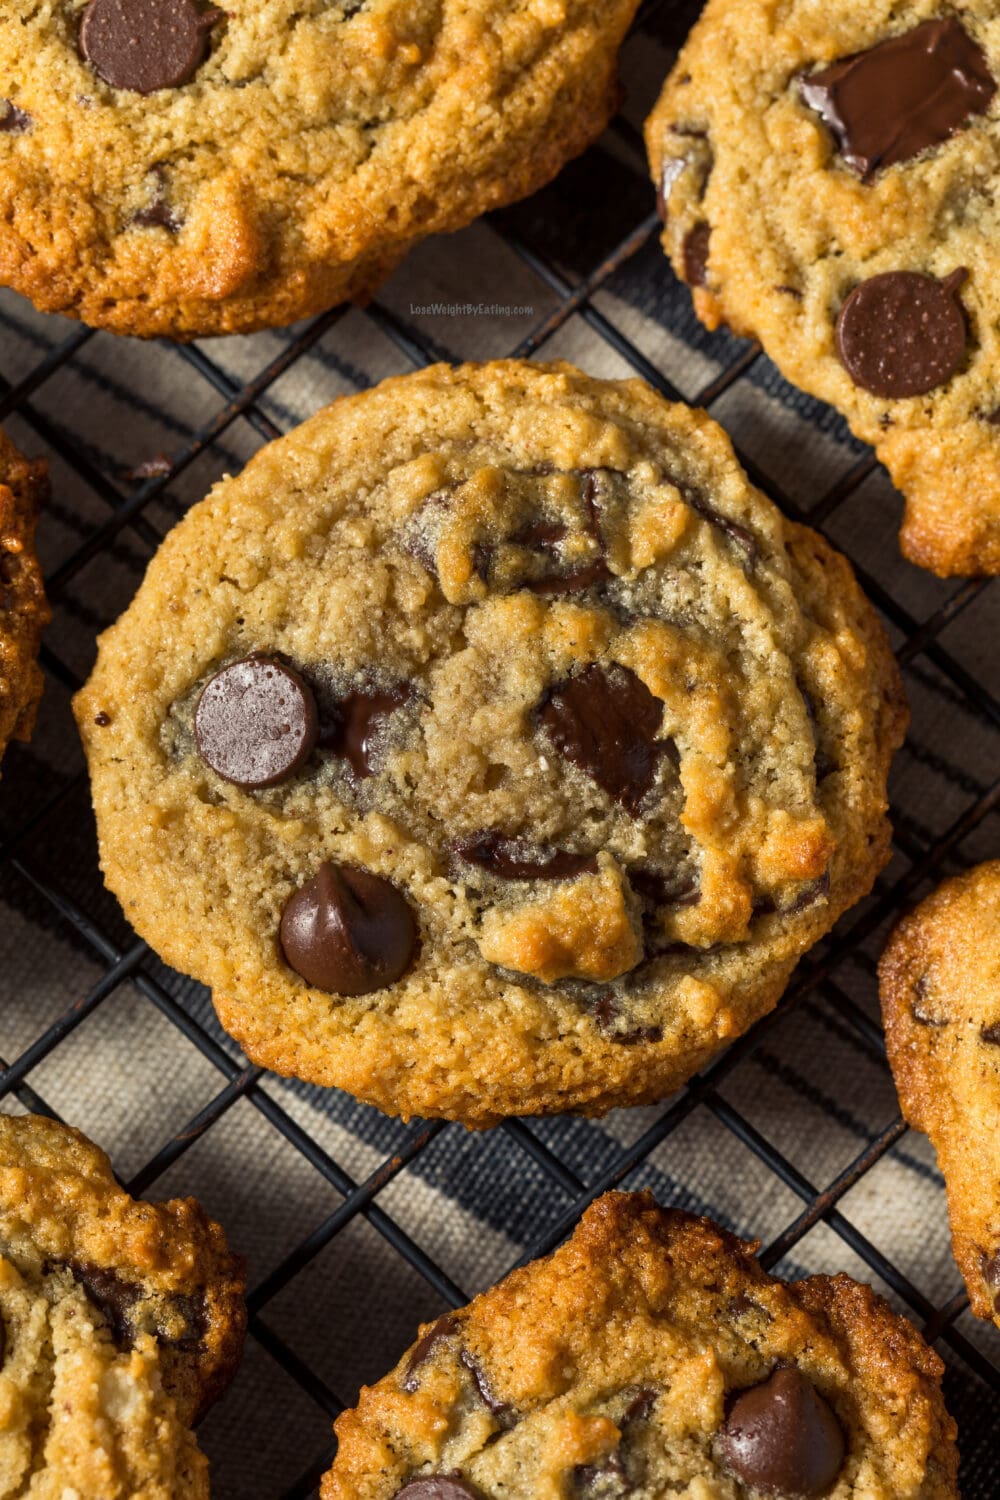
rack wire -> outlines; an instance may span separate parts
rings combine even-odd
[[[740,453],[753,479],[792,517],[816,526],[851,556],[862,583],[886,620],[910,687],[932,691],[987,744],[988,775],[965,761],[962,733],[943,748],[922,741],[919,716],[909,743],[915,760],[944,775],[955,798],[944,825],[926,817],[911,789],[895,807],[895,859],[870,898],[801,964],[780,1006],[663,1107],[639,1114],[639,1126],[614,1137],[585,1122],[509,1121],[488,1137],[455,1137],[461,1127],[421,1122],[370,1130],[378,1165],[360,1176],[313,1130],[293,1085],[277,1085],[228,1045],[196,986],[177,982],[98,894],[82,764],[18,785],[28,752],[11,750],[0,794],[0,896],[59,934],[99,977],[0,1066],[0,1102],[55,1114],[40,1089],[46,1066],[84,1024],[129,988],[196,1052],[216,1082],[207,1101],[169,1135],[125,1183],[134,1194],[151,1191],[243,1103],[331,1189],[336,1204],[258,1277],[249,1295],[251,1341],[300,1389],[313,1412],[313,1451],[299,1454],[302,1471],[257,1496],[296,1500],[312,1494],[334,1451],[328,1424],[355,1392],[336,1389],[271,1314],[285,1296],[314,1286],[308,1275],[351,1226],[362,1221],[426,1288],[427,1305],[460,1306],[477,1287],[461,1286],[394,1205],[393,1189],[434,1161],[446,1136],[459,1155],[479,1152],[486,1190],[505,1205],[528,1173],[548,1210],[529,1236],[511,1232],[520,1263],[550,1250],[570,1231],[586,1205],[607,1188],[648,1181],[652,1162],[678,1154],[686,1128],[715,1129],[722,1161],[745,1162],[782,1185],[793,1209],[760,1252],[766,1268],[807,1269],[795,1254],[820,1227],[913,1317],[946,1358],[948,1395],[958,1415],[973,1414],[962,1434],[964,1495],[994,1494],[989,1423],[980,1419],[1000,1390],[999,1345],[971,1320],[956,1276],[939,1300],[855,1221],[857,1196],[894,1152],[920,1148],[894,1111],[820,1181],[804,1171],[793,1150],[763,1130],[737,1080],[751,1061],[782,1086],[775,1036],[798,1011],[857,1050],[889,1086],[875,998],[874,960],[888,924],[939,877],[996,851],[1000,797],[1000,699],[970,644],[1000,620],[1000,585],[987,579],[940,584],[899,568],[890,582],[873,574],[856,507],[868,484],[881,483],[874,460],[838,430],[837,471],[806,505],[746,446]],[[72,495],[88,496],[73,522],[78,539],[48,572],[47,589],[57,617],[74,630],[87,615],[85,578],[92,566],[135,547],[146,557],[183,505],[178,492],[191,470],[190,498],[197,498],[199,466],[219,455],[237,424],[259,445],[283,431],[281,382],[311,354],[350,374],[350,356],[337,352],[348,319],[366,319],[401,370],[481,351],[447,347],[424,320],[401,311],[390,290],[362,312],[338,308],[271,341],[272,357],[246,375],[230,345],[160,346],[163,360],[182,361],[209,414],[194,426],[184,414],[171,419],[179,446],[125,478],[46,394],[111,339],[87,329],[30,316],[10,294],[0,300],[0,421],[18,424],[30,446],[48,452]],[[491,216],[489,233],[544,296],[548,309],[503,353],[534,358],[589,339],[671,399],[706,407],[724,419],[737,391],[795,403],[757,347],[696,332],[656,246],[657,229],[633,113],[616,119],[606,140],[531,204]],[[683,388],[643,346],[632,310],[651,284],[659,288],[709,371],[698,389]],[[663,68],[692,8],[653,2],[640,13],[624,62],[641,74],[651,41]],[[609,245],[606,213],[588,187],[616,175],[632,212],[625,234]],[[57,644],[55,629],[41,657],[54,691],[74,690],[82,675]],[[590,218],[580,255],[558,247],[552,225],[567,220]],[[215,1495],[246,1495],[248,1480],[228,1474],[225,1454],[217,1464]],[[14,335],[37,352],[14,379],[4,378]],[[81,878],[57,854],[72,828],[88,867]],[[817,1107],[834,1121],[847,1114],[835,1077]],[[938,1215],[944,1214],[942,1189],[924,1153]],[[672,1179],[676,1202],[690,1198],[682,1181]],[[752,1225],[752,1193],[741,1206]]]

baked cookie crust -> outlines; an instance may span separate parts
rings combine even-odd
[[[50,618],[40,569],[33,547],[38,514],[49,493],[46,463],[41,460],[27,461],[0,431],[0,758],[11,739],[29,740],[43,689],[43,678],[37,659],[42,630]]]
[[[420,1339],[386,1378],[362,1390],[356,1407],[337,1418],[338,1455],[321,1488],[322,1500],[373,1500],[478,1497],[659,1497],[668,1493],[714,1500],[777,1492],[750,1484],[744,1458],[739,1475],[730,1445],[738,1396],[775,1380],[799,1386],[833,1432],[822,1488],[795,1489],[831,1500],[940,1500],[957,1496],[955,1427],[945,1410],[938,1385],[943,1365],[914,1330],[868,1287],[842,1274],[786,1284],[767,1275],[754,1258],[755,1249],[704,1219],[658,1206],[649,1194],[608,1193],[588,1209],[572,1238],[551,1256],[516,1271],[464,1308],[422,1329]],[[813,1420],[792,1428],[769,1456],[783,1477],[792,1475],[798,1442],[813,1462],[822,1442]],[[446,1476],[454,1487],[431,1488],[430,1475]]]
[[[172,74],[152,41],[149,5],[110,0],[13,1],[0,11],[0,159],[0,278],[39,307],[122,333],[185,339],[286,324],[348,299],[365,300],[419,239],[465,225],[484,212],[533,192],[598,135],[619,101],[615,58],[638,0],[230,0],[222,10],[190,0],[157,0],[153,10],[191,31],[191,55]],[[147,76],[128,78],[129,16]]]
[[[888,856],[885,779],[906,722],[900,679],[881,627],[843,559],[812,532],[791,524],[746,479],[723,432],[703,414],[666,403],[640,381],[600,382],[566,366],[502,363],[421,371],[336,403],[223,482],[169,535],[128,612],[101,639],[95,672],[74,703],[91,770],[104,874],[131,921],[167,961],[210,985],[221,1020],[254,1059],[278,1071],[341,1087],[387,1111],[490,1124],[508,1114],[606,1109],[665,1096],[775,1004],[796,961],[870,885]],[[253,705],[278,717],[251,757]]]
[[[243,1264],[228,1248],[222,1231],[193,1199],[156,1203],[132,1200],[115,1182],[107,1157],[79,1132],[43,1117],[0,1116],[0,1318],[4,1335],[0,1379],[0,1493],[58,1500],[77,1494],[91,1500],[208,1500],[208,1466],[189,1427],[222,1392],[238,1365],[245,1324]]]
[[[822,8],[806,0],[710,0],[679,57],[645,129],[652,170],[666,217],[662,243],[678,275],[692,285],[696,312],[709,329],[726,322],[737,334],[757,338],[788,380],[839,409],[857,436],[872,445],[906,500],[900,546],[910,560],[941,575],[1000,572],[1000,428],[997,424],[1000,359],[1000,285],[995,184],[1000,173],[1000,19],[991,0],[970,0],[958,9],[926,0],[861,0]],[[912,111],[904,110],[906,76],[912,76]]]
[[[888,1052],[903,1112],[911,1126],[926,1133],[935,1147],[946,1186],[954,1254],[966,1284],[973,1313],[1000,1326],[1000,1153],[996,1125],[1000,1109],[1000,861],[993,861],[945,882],[899,923],[890,938],[880,965],[880,990]]]

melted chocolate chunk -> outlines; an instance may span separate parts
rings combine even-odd
[[[942,1028],[948,1025],[948,1017],[935,1014],[928,1003],[930,998],[930,986],[926,976],[921,976],[914,982],[913,989],[914,998],[911,1007],[911,1013],[915,1021],[919,1024],[935,1028]]]
[[[141,1295],[141,1288],[123,1280],[111,1271],[88,1262],[66,1263],[75,1281],[82,1287],[88,1298],[102,1315],[110,1328],[115,1345],[121,1349],[131,1348],[133,1338],[131,1311]]]
[[[424,1335],[418,1340],[411,1353],[402,1385],[405,1391],[412,1393],[418,1389],[419,1381],[416,1377],[416,1373],[421,1365],[429,1358],[436,1346],[454,1334],[459,1328],[459,1319],[449,1314],[438,1319]]]
[[[699,495],[686,489],[681,489],[686,501],[692,509],[711,525],[728,537],[745,555],[747,571],[752,571],[758,562],[759,550],[755,537],[747,528],[733,521],[715,509]]]
[[[596,857],[531,844],[523,839],[506,837],[493,830],[485,830],[452,841],[451,850],[460,860],[476,866],[501,879],[516,881],[537,879],[548,880],[564,880],[597,870]]]
[[[516,1414],[511,1405],[500,1400],[492,1390],[484,1373],[467,1350],[463,1350],[459,1357],[462,1364],[470,1373],[480,1399],[502,1428],[508,1429],[514,1426],[517,1420]]]
[[[942,144],[964,126],[971,115],[985,113],[997,89],[984,53],[955,16],[923,23],[864,52],[846,57],[820,71],[800,78],[799,87],[804,103],[817,112],[832,132],[844,161],[867,181],[880,169],[912,159],[928,148]]]
[[[193,0],[90,0],[81,23],[79,42],[81,54],[103,81],[116,89],[147,95],[162,89],[179,87],[189,81],[206,57],[210,30],[226,16],[224,11],[213,8],[201,11]]]
[[[197,704],[194,726],[200,756],[219,776],[247,790],[275,785],[293,775],[311,755],[317,737],[317,711],[313,693],[306,680],[275,657],[256,654],[223,668],[206,685]]]
[[[559,752],[594,780],[634,816],[653,785],[661,759],[673,748],[670,742],[656,738],[662,723],[663,705],[630,670],[617,664],[606,668],[595,663],[550,690],[539,710],[539,718]]]
[[[0,133],[13,134],[23,134],[29,130],[33,122],[32,117],[8,100],[0,98]]]
[[[652,1414],[657,1398],[657,1392],[651,1389],[646,1388],[639,1391],[634,1397],[623,1414],[618,1424],[622,1429],[637,1422],[648,1420]]]
[[[980,1029],[980,1038],[985,1044],[993,1046],[1000,1046],[1000,1021],[984,1026]]]
[[[667,906],[682,907],[696,905],[700,899],[699,885],[694,875],[687,873],[670,873],[639,865],[633,865],[628,868],[628,880],[634,891],[647,902],[657,907]]]
[[[739,1394],[731,1407],[718,1437],[721,1460],[728,1472],[746,1485],[779,1495],[807,1499],[823,1495],[835,1482],[846,1454],[844,1436],[834,1413],[807,1378],[795,1367],[776,1370],[766,1381]]]
[[[362,780],[376,773],[375,750],[381,730],[391,715],[410,700],[412,689],[406,683],[384,690],[376,689],[356,692],[336,704],[337,719],[332,727],[324,726],[321,740],[322,746],[347,759],[355,775]]]
[[[711,231],[710,225],[703,220],[695,224],[687,233],[683,241],[682,252],[685,283],[693,287],[704,287],[706,283]]]
[[[942,281],[919,272],[897,271],[883,273],[857,285],[844,302],[836,323],[836,347],[841,362],[855,384],[880,398],[901,399],[924,394],[947,383],[963,362],[967,337],[965,314],[957,292],[968,273],[962,268]]]
[[[380,990],[396,982],[409,966],[417,946],[417,924],[405,896],[388,881],[370,871],[326,862],[286,903],[280,923],[280,943],[286,961],[310,986],[333,994],[356,996]]]
[[[1000,1251],[996,1251],[991,1255],[984,1251],[981,1255],[981,1273],[985,1284],[993,1300],[994,1310],[1000,1314]]]
[[[403,1488],[396,1492],[396,1500],[470,1500],[479,1500],[479,1493],[459,1477],[444,1475],[428,1475],[409,1481]]]
[[[597,1496],[602,1500],[625,1495],[633,1488],[629,1480],[625,1464],[619,1451],[615,1450],[601,1465],[576,1465],[572,1471],[571,1482],[573,1494],[586,1497]]]
[[[594,1016],[598,1031],[608,1040],[624,1046],[631,1046],[659,1042],[662,1038],[662,1028],[656,1025],[622,1030],[615,1025],[621,1018],[621,1007],[613,992],[608,991],[599,996],[594,1006]]]
[[[158,193],[149,204],[137,211],[132,217],[130,224],[140,227],[157,227],[165,229],[169,234],[178,234],[183,224],[183,219],[172,210],[165,197]]]
[[[788,904],[778,904],[770,897],[760,898],[753,903],[753,915],[779,914],[786,916],[800,913],[828,896],[830,887],[830,876],[828,870],[820,877],[804,885]]]

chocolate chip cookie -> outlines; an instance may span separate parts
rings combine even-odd
[[[39,510],[48,495],[47,469],[43,460],[28,462],[0,432],[0,757],[11,739],[29,740],[43,687],[42,675],[37,660],[41,633],[50,616],[34,546],[35,529]]]
[[[222,1393],[238,1362],[245,1323],[242,1263],[228,1251],[222,1231],[193,1199],[154,1203],[134,1201],[116,1185],[107,1157],[80,1133],[43,1117],[0,1115],[0,1495],[93,1500],[208,1500],[208,1467],[189,1426]]]
[[[556,1500],[657,1500],[670,1494],[697,1500],[808,1500],[944,1500],[957,1496],[955,1428],[943,1405],[939,1384],[943,1365],[914,1329],[871,1290],[845,1276],[815,1276],[788,1285],[767,1275],[754,1258],[755,1249],[705,1219],[658,1207],[649,1194],[609,1193],[588,1209],[571,1240],[550,1257],[516,1271],[461,1310],[429,1326],[391,1374],[361,1393],[357,1406],[337,1419],[338,1455],[321,1488],[322,1500]]]
[[[975,1315],[1000,1323],[1000,1149],[996,1130],[1000,1111],[1000,863],[986,863],[942,885],[896,926],[880,965],[880,989],[889,1056],[904,1115],[913,1127],[927,1133],[934,1145],[946,1185],[954,1251]]]
[[[798,957],[867,889],[886,858],[885,777],[905,721],[898,675],[881,629],[844,560],[813,533],[788,523],[746,480],[723,433],[703,414],[666,403],[641,382],[599,382],[567,366],[502,363],[421,371],[336,403],[218,486],[165,541],[128,613],[101,639],[97,669],[75,704],[91,770],[105,876],[133,924],[168,962],[210,984],[221,1020],[254,1059],[277,1070],[346,1089],[386,1110],[488,1124],[507,1114],[604,1109],[667,1094],[776,1002]]]
[[[757,338],[790,381],[841,410],[857,436],[872,444],[907,501],[900,542],[907,558],[942,575],[1000,572],[1000,243],[996,188],[1000,173],[1000,16],[992,0],[970,0],[959,8],[932,0],[859,0],[819,7],[807,0],[709,0],[647,124],[647,143],[664,219],[663,244],[678,274],[692,286],[697,313],[710,329],[725,321],[738,333]]]
[[[367,297],[417,241],[536,190],[599,134],[617,103],[616,54],[638,0],[228,0],[222,8],[199,0],[17,0],[0,8],[0,281],[29,296],[38,307],[123,333],[188,338],[285,324],[342,301]]]

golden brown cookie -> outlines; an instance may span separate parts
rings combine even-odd
[[[973,1312],[1000,1325],[1000,923],[1000,861],[994,861],[944,883],[897,925],[880,964],[880,989],[889,1057],[904,1115],[910,1124],[931,1137],[946,1184],[954,1254],[965,1281]]]
[[[0,277],[40,307],[123,333],[185,338],[286,324],[339,302],[367,297],[416,242],[536,190],[599,134],[617,103],[616,55],[638,0],[230,0],[221,8],[196,0],[16,0],[0,8]]]
[[[503,363],[426,370],[334,404],[218,486],[167,538],[130,609],[101,640],[96,670],[75,705],[90,764],[104,873],[132,922],[166,960],[210,985],[222,1022],[261,1064],[350,1091],[388,1111],[488,1124],[507,1114],[606,1109],[666,1095],[776,1002],[796,961],[869,886],[888,855],[885,776],[906,722],[899,677],[881,628],[845,561],[812,532],[790,524],[746,479],[723,432],[703,414],[666,403],[640,381],[599,382],[568,366]]]
[[[650,1194],[608,1193],[589,1208],[571,1239],[553,1255],[512,1273],[465,1308],[428,1326],[391,1374],[360,1393],[358,1405],[337,1419],[338,1455],[321,1488],[322,1500],[639,1500],[676,1496],[691,1500],[806,1500],[948,1500],[957,1497],[955,1431],[940,1394],[941,1362],[912,1327],[870,1289],[842,1274],[786,1284],[767,1275],[754,1258],[754,1249],[705,1219],[658,1207]]]
[[[43,460],[28,462],[0,432],[0,758],[10,739],[29,740],[43,687],[42,674],[37,661],[42,629],[51,617],[44,593],[41,571],[33,547],[38,512],[48,495],[47,469]]]
[[[107,1156],[78,1132],[45,1118],[0,1115],[0,1495],[45,1500],[208,1500],[208,1466],[189,1427],[223,1391],[238,1364],[245,1324],[243,1264],[227,1248],[224,1234],[193,1199],[156,1203],[133,1200],[116,1185]]]
[[[848,0],[833,6],[802,0],[709,0],[647,123],[647,143],[665,220],[663,243],[677,273],[693,287],[696,311],[710,329],[725,321],[735,332],[757,338],[788,380],[840,409],[856,435],[873,446],[907,501],[900,543],[907,558],[942,575],[1000,572],[1000,273],[996,184],[1000,173],[1000,15],[993,0],[968,0],[959,9],[940,0]]]

